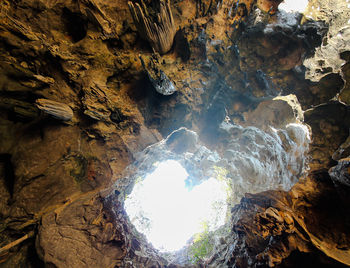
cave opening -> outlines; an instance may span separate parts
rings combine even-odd
[[[117,181],[115,186],[118,191],[118,198],[122,203],[128,219],[128,224],[134,239],[140,247],[136,252],[146,252],[156,250],[156,255],[164,258],[167,262],[184,265],[209,261],[218,249],[226,245],[231,236],[236,217],[235,207],[247,193],[252,194],[270,190],[289,190],[302,177],[307,173],[308,166],[306,154],[311,137],[308,127],[297,120],[293,112],[289,109],[290,117],[287,121],[292,123],[279,122],[279,126],[263,128],[241,126],[228,122],[222,123],[219,127],[224,144],[223,151],[211,150],[203,144],[196,132],[183,127],[173,132],[166,138],[148,147],[136,155],[134,162],[127,168],[123,179]],[[286,105],[286,102],[279,100],[280,105]],[[264,110],[265,117],[270,113]]]
[[[153,164],[155,168],[152,172],[147,174],[144,178],[138,177],[131,194],[126,197],[124,206],[130,220],[139,232],[145,235],[148,241],[157,249],[161,252],[173,252],[178,251],[185,247],[197,246],[196,243],[203,238],[203,233],[214,232],[224,225],[228,217],[227,205],[230,194],[229,188],[227,182],[223,176],[212,177],[201,181],[194,185],[191,181],[188,173],[181,163],[175,160],[167,160]]]
[[[167,268],[332,267],[350,267],[350,0],[284,0],[208,1],[187,0],[69,1],[35,0],[17,1],[3,0],[0,9],[0,106],[0,225],[0,267],[73,267]]]
[[[306,9],[309,3],[309,1],[307,0],[295,0],[291,1],[289,0],[285,0],[277,7],[281,10],[283,10],[287,12],[296,12],[303,13]]]

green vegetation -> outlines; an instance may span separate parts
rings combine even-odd
[[[228,170],[222,167],[214,166],[214,169],[216,174],[216,178],[217,180],[225,183],[225,185],[226,185],[224,190],[226,191],[228,198],[231,194],[231,180],[227,178],[228,172]]]
[[[233,202],[233,195],[232,197],[233,191],[233,186],[232,179],[228,177],[228,170],[222,167],[216,166],[214,166],[214,168],[216,175],[216,179],[220,181],[225,182],[225,187],[224,189],[227,195],[227,204],[229,208]],[[227,212],[227,217],[230,217],[230,209],[228,209]]]
[[[215,231],[209,231],[209,226],[208,222],[202,222],[202,232],[195,235],[193,241],[192,245],[189,246],[188,251],[188,258],[193,264],[202,262],[212,254],[214,247],[215,236],[224,236],[231,231],[229,227],[225,225],[221,227]],[[227,176],[229,171],[222,167],[215,166],[216,179],[220,181],[225,182],[225,190],[227,194],[227,201],[230,205],[232,198],[232,184],[231,180]],[[214,202],[213,206],[216,211],[220,211],[224,205],[220,202]],[[228,219],[230,215],[229,209],[226,216]],[[214,219],[214,223],[217,219]]]
[[[220,181],[225,181],[226,175],[227,177],[228,172],[225,168],[217,166],[214,166],[214,169],[217,176],[217,179]]]
[[[189,260],[193,263],[198,263],[202,261],[207,257],[208,257],[213,250],[213,233],[209,231],[209,227],[207,222],[203,222],[202,224],[203,232],[199,233],[194,236],[193,244],[188,248],[188,254]]]

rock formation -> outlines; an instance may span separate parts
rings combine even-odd
[[[159,52],[160,54],[164,54],[168,52],[172,47],[176,30],[172,13],[170,6],[170,0],[159,0],[159,12],[156,16],[157,20],[153,20],[148,12],[147,8],[142,0],[141,1],[141,5],[130,1],[128,3],[130,10],[139,33],[143,38],[150,42],[150,44],[154,52]]]
[[[94,0],[64,1],[2,0],[0,9],[0,267],[304,267],[350,267],[349,154],[349,93],[350,69],[349,24],[350,10],[346,1],[311,0],[306,14],[289,13],[277,8],[280,1],[226,0],[143,1],[137,2]],[[124,194],[130,191],[137,175],[146,174],[154,162],[175,156],[181,159],[191,175],[193,184],[214,173],[216,167],[225,168],[227,174],[237,179],[236,198],[231,200],[231,215],[222,234],[212,238],[213,250],[193,263],[188,259],[186,249],[170,257],[160,253],[131,224],[123,208]],[[311,140],[301,139],[296,125],[304,123],[311,132]],[[255,164],[259,159],[266,172],[262,172]],[[242,166],[234,168],[240,156]]]
[[[51,115],[56,118],[64,121],[68,121],[72,119],[73,117],[73,112],[69,106],[58,102],[45,99],[37,99],[36,102],[37,107],[44,112]]]
[[[159,59],[155,53],[151,58],[149,58],[147,62],[140,56],[140,59],[143,67],[151,83],[157,92],[161,94],[166,96],[168,95],[172,95],[176,90],[176,88],[174,84],[168,77],[161,68],[159,61]]]

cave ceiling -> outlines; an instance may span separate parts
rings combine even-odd
[[[310,0],[304,14],[279,10],[280,0],[147,0],[141,1],[107,0],[1,0],[0,8],[0,267],[286,267],[350,267],[350,158],[349,117],[350,89],[350,7],[348,1]],[[304,123],[311,135],[301,154],[289,159],[287,170],[292,178],[289,182],[281,180],[284,158],[271,176],[272,185],[263,182],[244,180],[237,187],[241,189],[231,207],[232,218],[228,221],[229,234],[219,240],[208,257],[189,264],[180,254],[171,263],[134,230],[123,208],[123,196],[134,177],[150,171],[151,162],[178,158],[192,176],[205,177],[219,166],[238,176],[247,172],[244,168],[233,170],[230,164],[241,154],[250,155],[255,149],[249,145],[266,137],[265,132],[274,130],[281,144],[269,137],[256,153],[272,154],[276,144],[287,151],[297,139],[295,123]],[[305,154],[307,159],[296,168],[292,164]]]

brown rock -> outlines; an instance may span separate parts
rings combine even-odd
[[[170,7],[170,0],[159,0],[159,13],[156,14],[157,20],[153,20],[149,13],[145,4],[141,0],[141,5],[130,1],[128,3],[134,22],[141,36],[145,39],[150,42],[151,46],[155,52],[162,54],[167,53],[172,47],[176,30],[171,8]]]
[[[16,1],[2,0],[0,10],[0,159],[0,239],[4,245],[38,228],[36,245],[30,239],[0,258],[1,267],[39,267],[43,266],[74,267],[180,267],[176,264],[168,264],[130,225],[120,202],[123,198],[113,186],[138,153],[180,127],[192,128],[215,152],[226,146],[217,137],[217,128],[223,121],[246,122],[264,128],[268,123],[276,127],[286,125],[295,114],[302,122],[302,111],[281,98],[270,100],[277,95],[294,94],[305,111],[305,120],[312,127],[313,137],[310,153],[312,174],[298,182],[290,192],[272,191],[246,195],[233,210],[230,236],[223,238],[206,264],[183,265],[187,267],[213,267],[230,266],[243,267],[266,266],[291,267],[343,267],[349,263],[348,160],[348,128],[348,64],[341,65],[338,59],[333,62],[334,51],[347,49],[347,30],[338,28],[349,20],[343,1],[335,1],[330,7],[327,1],[320,1],[322,17],[327,19],[332,28],[325,36],[325,24],[295,16],[285,17],[276,11],[279,1],[258,1],[257,5],[269,15],[254,9],[254,1],[169,1],[161,2],[159,19],[154,1],[147,1],[136,10],[149,13],[141,17],[143,22],[157,22],[147,28],[154,31],[147,37],[152,47],[160,52],[156,66],[147,67],[151,76],[159,80],[161,70],[177,89],[171,97],[155,93],[151,82],[145,78],[139,56],[151,58],[149,45],[139,38],[126,1],[94,0],[68,1]],[[166,140],[173,151],[196,150],[190,145],[198,138],[185,132],[181,140]],[[45,117],[38,117],[38,110],[33,104],[36,99],[39,109],[64,121],[74,120],[74,125],[64,125]],[[303,66],[322,42],[322,53],[317,53],[312,70],[306,70]],[[176,31],[175,24],[181,27],[173,52],[171,49]],[[336,164],[332,158],[340,161],[330,172],[332,180],[323,171]],[[327,42],[340,47],[326,53]],[[338,94],[341,101],[328,102]],[[202,135],[211,128],[211,135]],[[307,81],[304,74],[311,75]]]
[[[58,211],[52,212],[43,217],[37,240],[37,247],[43,260],[47,263],[51,263],[57,267],[79,267],[83,266],[92,267],[107,267],[116,265],[126,256],[126,247],[127,240],[126,233],[120,232],[123,228],[117,227],[116,224],[122,225],[122,222],[116,223],[108,223],[104,218],[105,213],[100,197],[89,194],[79,199],[68,203]],[[101,227],[105,224],[105,228]]]
[[[73,116],[73,112],[71,108],[67,105],[63,103],[58,102],[46,99],[36,99],[36,104],[39,109],[52,116],[63,121],[67,121],[72,120]]]
[[[344,104],[337,102],[333,102],[318,106],[305,112],[305,122],[311,127],[313,135],[312,136],[313,141],[310,145],[310,153],[312,157],[310,164],[311,170],[323,169],[329,169],[332,164],[332,156],[341,144],[344,143],[348,135],[349,123],[347,119],[348,115],[347,108]]]
[[[258,0],[257,3],[258,8],[265,12],[270,13],[268,14],[273,14],[277,11],[278,7],[278,5],[283,1],[279,0]]]

